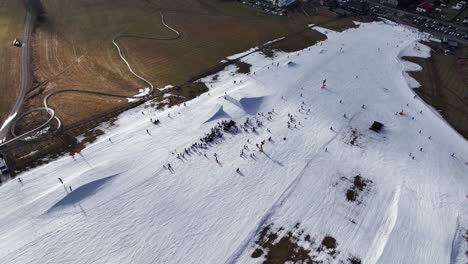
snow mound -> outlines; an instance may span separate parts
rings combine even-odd
[[[214,113],[210,115],[210,117],[203,123],[207,123],[216,120],[226,118],[231,118],[230,115],[225,112],[222,105],[217,105],[213,111]]]
[[[48,213],[60,210],[61,209],[81,202],[91,197],[96,193],[106,184],[117,176],[118,174],[110,176],[104,178],[87,183],[70,192],[62,199],[52,206],[47,212]],[[70,191],[64,185],[65,191]]]
[[[248,114],[251,115],[256,115],[258,112],[265,98],[265,96],[252,97],[243,97],[239,100],[229,95],[224,95],[223,97],[224,99],[240,108]]]
[[[250,115],[254,115],[257,114],[265,98],[266,97],[260,96],[262,97],[250,97],[242,98],[238,101],[241,105],[243,110]]]

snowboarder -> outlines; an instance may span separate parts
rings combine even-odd
[[[64,184],[62,179],[59,177],[58,179],[62,185],[63,184]]]

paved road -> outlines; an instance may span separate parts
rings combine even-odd
[[[12,122],[16,116],[22,105],[26,94],[28,91],[29,75],[28,68],[29,70],[29,65],[28,61],[29,57],[29,38],[31,31],[33,27],[33,16],[28,10],[25,20],[25,26],[22,40],[21,63],[21,72],[20,91],[14,106],[13,106],[8,117],[0,129],[0,142],[3,142],[5,140]]]

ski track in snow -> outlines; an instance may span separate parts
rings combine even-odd
[[[291,194],[295,188],[301,180],[309,166],[313,163],[311,162],[321,153],[315,153],[307,162],[300,172],[294,179],[286,188],[280,196],[272,205],[266,212],[254,229],[242,244],[240,248],[235,251],[234,254],[229,257],[225,263],[228,264],[232,264],[236,263],[238,259],[241,255],[248,247],[253,241],[255,237],[261,230],[267,224],[271,217],[275,212],[277,208],[281,207]],[[345,127],[342,127],[334,136],[318,149],[322,151],[324,149],[333,141],[339,136]],[[358,113],[355,113],[350,119],[348,124],[352,123],[351,122]]]
[[[410,87],[417,84],[407,77],[406,71],[421,70],[420,66],[401,60],[403,56],[429,57],[429,48],[417,42],[427,37],[410,28],[376,21],[340,33],[316,27],[329,38],[300,52],[279,53],[273,58],[267,58],[257,51],[241,59],[251,65],[251,75],[238,74],[233,65],[218,73],[217,81],[209,77],[202,79],[211,90],[181,106],[158,111],[144,106],[121,114],[114,128],[104,128],[106,133],[82,151],[76,159],[64,157],[22,174],[22,183],[11,181],[0,188],[0,262],[9,264],[44,263],[258,263],[263,260],[250,257],[258,232],[268,224],[288,229],[297,223],[318,242],[325,235],[336,237],[339,252],[336,259],[328,259],[323,263],[339,263],[355,255],[365,263],[419,264],[436,263],[466,264],[464,252],[468,246],[462,237],[468,226],[467,177],[468,143],[426,104],[414,96]],[[247,130],[234,135],[228,133],[206,150],[198,149],[178,160],[171,152],[179,153],[203,136],[220,120],[231,119],[242,125],[247,117],[264,122],[255,132]],[[358,204],[345,201],[346,186],[356,174],[374,182]],[[369,132],[368,128],[375,119],[385,124],[383,133]],[[264,153],[259,153],[254,145],[270,136],[274,141],[266,143]],[[246,156],[254,152],[255,158],[238,156],[243,145],[247,145]],[[352,129],[356,131],[358,145],[349,144]],[[290,112],[296,120],[292,128],[286,127]],[[148,121],[150,117],[162,121],[157,127]],[[273,109],[270,120],[256,112],[266,113]],[[173,173],[161,167],[172,163]],[[327,89],[319,89],[326,78]],[[406,116],[394,115],[403,109]],[[59,184],[57,177],[64,179],[65,185]],[[220,163],[213,162],[215,152]]]

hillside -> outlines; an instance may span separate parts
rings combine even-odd
[[[11,181],[0,188],[0,249],[0,263],[287,263],[381,263],[404,264],[450,263],[463,264],[468,261],[468,240],[465,236],[468,225],[468,143],[410,89],[416,82],[404,72],[421,69],[418,65],[399,59],[404,56],[430,57],[430,49],[421,42],[426,36],[403,26],[374,22],[341,32],[315,27],[328,38],[299,52],[277,53],[272,58],[258,52],[241,59],[251,65],[250,74],[237,73],[237,66],[230,66],[216,75],[203,79],[210,90],[185,104],[159,111],[145,106],[125,113],[95,142],[73,157],[67,156],[19,175],[22,181]],[[213,142],[202,142],[220,121],[233,119],[239,130],[222,131],[223,137],[215,137]],[[380,134],[368,129],[375,120],[385,124]],[[149,119],[161,121],[156,126]],[[171,94],[171,88],[162,91]]]

